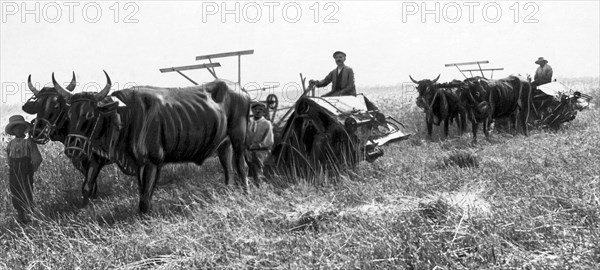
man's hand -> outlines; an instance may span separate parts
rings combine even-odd
[[[309,86],[316,85],[318,81],[316,80],[309,80]]]

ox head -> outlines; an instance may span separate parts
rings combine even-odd
[[[464,103],[474,115],[478,119],[484,117],[490,113],[491,107],[489,103],[489,92],[487,88],[487,82],[478,77],[474,77],[466,80],[459,90],[459,96]]]
[[[425,109],[426,111],[429,110],[434,100],[435,94],[437,90],[436,84],[441,74],[436,77],[436,78],[432,80],[426,79],[418,81],[414,79],[409,75],[410,78],[413,83],[417,84],[416,88],[419,95],[417,99],[417,106]]]
[[[86,92],[75,94],[70,98],[70,107],[68,111],[68,134],[65,141],[65,154],[71,158],[79,158],[83,156],[89,156],[91,153],[91,138],[99,136],[98,133],[102,132],[102,127],[99,126],[102,116],[101,109],[102,105],[101,101],[106,97],[112,85],[110,78],[106,72],[104,72],[107,79],[107,83],[103,90],[97,93]]]
[[[54,74],[52,74],[53,87],[45,87],[40,90],[35,88],[31,81],[31,74],[28,78],[28,86],[30,90],[34,95],[22,107],[23,111],[30,114],[37,114],[32,123],[32,128],[30,131],[31,138],[38,144],[44,144],[48,142],[50,138],[56,131],[60,127],[65,124],[66,118],[66,112],[68,109],[67,100],[71,95],[70,91],[73,91],[76,86],[76,81],[74,71],[72,79],[66,90],[55,80]]]

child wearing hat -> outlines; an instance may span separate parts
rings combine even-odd
[[[16,210],[18,214],[18,220],[21,222],[29,222],[28,214],[33,210],[33,179],[34,173],[42,162],[42,158],[36,144],[29,138],[25,138],[25,134],[31,129],[31,124],[25,121],[24,117],[20,115],[14,115],[9,118],[9,122],[5,128],[5,133],[16,137],[8,143],[6,150],[9,167],[9,183],[13,206]]]
[[[267,108],[265,104],[260,102],[253,102],[251,105],[251,109],[253,113],[253,118],[251,118],[248,126],[246,140],[248,147],[246,154],[246,158],[249,168],[249,175],[253,178],[256,185],[260,182],[260,179],[264,177],[263,174],[264,160],[268,157],[270,150],[274,143],[272,123],[264,117],[267,112]]]

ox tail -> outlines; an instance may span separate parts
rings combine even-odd
[[[137,162],[145,165],[149,160],[149,152],[148,145],[158,145],[158,134],[161,134],[162,130],[152,130],[153,124],[157,120],[160,113],[158,107],[151,98],[143,96],[137,96],[135,100],[137,104],[134,114],[142,118],[137,120],[134,125],[137,135],[133,147]],[[159,151],[158,159],[162,161],[164,154],[162,146]]]
[[[519,81],[521,85],[522,93],[521,97],[522,101],[522,106],[523,106],[522,110],[521,110],[524,115],[522,117],[523,131],[526,136],[528,135],[528,120],[533,101],[532,98],[532,87],[530,83],[525,81]]]
[[[445,92],[441,92],[441,109],[440,107],[442,119],[447,119],[450,117],[449,112],[449,105],[446,94]]]

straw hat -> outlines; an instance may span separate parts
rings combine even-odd
[[[539,57],[537,61],[535,61],[535,64],[541,64],[542,62],[547,63],[549,62],[542,57]]]
[[[15,126],[21,125],[25,125],[26,129],[25,133],[26,133],[31,129],[31,125],[29,122],[25,121],[24,117],[20,115],[14,115],[9,118],[9,122],[6,126],[5,129],[5,133],[11,135],[15,135],[12,131]]]

